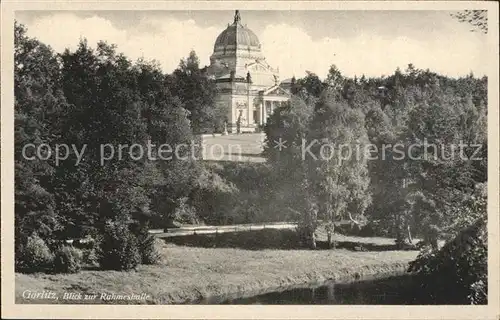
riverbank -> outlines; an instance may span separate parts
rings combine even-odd
[[[236,295],[243,297],[292,286],[324,281],[330,279],[360,279],[393,273],[402,272],[410,261],[416,258],[418,251],[353,251],[345,249],[329,250],[248,250],[232,248],[211,248],[189,247],[170,244],[165,244],[162,250],[164,258],[162,264],[151,266],[139,266],[136,271],[127,272],[84,270],[77,274],[64,274],[58,275],[36,274],[32,275],[16,274],[16,303],[106,303],[117,304],[122,303],[145,304],[176,304],[202,300],[212,296]],[[393,239],[343,237],[344,240],[378,244],[393,243]],[[58,299],[41,298],[27,299],[27,294],[38,292],[53,293]],[[86,294],[88,299],[84,300]]]

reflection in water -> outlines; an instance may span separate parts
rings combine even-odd
[[[204,304],[359,304],[383,304],[387,305],[422,304],[428,304],[433,302],[425,302],[425,295],[421,295],[415,288],[415,279],[408,275],[403,275],[377,280],[369,280],[354,282],[346,284],[335,284],[331,281],[315,287],[296,288],[279,292],[272,292],[251,297],[246,298],[232,297],[214,297],[198,302]]]

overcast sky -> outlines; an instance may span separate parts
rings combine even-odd
[[[268,63],[279,68],[282,79],[293,76],[302,77],[307,69],[324,78],[330,65],[334,64],[347,76],[355,75],[378,76],[392,74],[398,65],[403,71],[410,62],[417,67],[452,76],[465,75],[472,71],[479,77],[487,73],[487,36],[479,32],[470,32],[471,27],[450,17],[450,12],[442,11],[240,11],[242,22],[255,32],[260,40]],[[118,45],[118,50],[134,60],[140,57],[159,60],[165,72],[170,72],[177,67],[180,59],[187,56],[191,48],[196,51],[203,65],[208,64],[216,37],[233,21],[234,11],[18,11],[15,18],[28,27],[28,33],[60,52],[66,48],[74,49],[81,38],[87,38],[91,46],[101,40]]]

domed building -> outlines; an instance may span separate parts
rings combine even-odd
[[[280,85],[279,76],[279,70],[272,67],[267,63],[262,53],[260,41],[253,31],[246,26],[242,24],[240,13],[236,10],[233,23],[229,25],[216,39],[213,53],[210,58],[210,65],[207,69],[208,74],[215,79],[218,88],[217,105],[228,108],[227,123],[228,132],[254,132],[261,126],[265,124],[267,118],[275,108],[286,103],[290,97],[290,91],[285,87]]]

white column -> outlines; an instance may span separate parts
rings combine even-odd
[[[235,108],[231,99],[227,103],[228,108],[227,111],[228,124],[231,128],[232,129],[235,125],[236,121],[235,114]]]
[[[253,117],[253,105],[251,104],[250,93],[250,84],[247,83],[247,99],[248,115],[247,119],[248,123],[248,127],[251,127],[254,122]]]
[[[263,101],[261,101],[263,100],[259,101],[259,124],[262,125],[263,125],[265,120],[264,117],[264,112]]]
[[[263,120],[265,125],[267,122],[267,116],[268,118],[267,111],[267,101],[265,100],[263,100]]]

